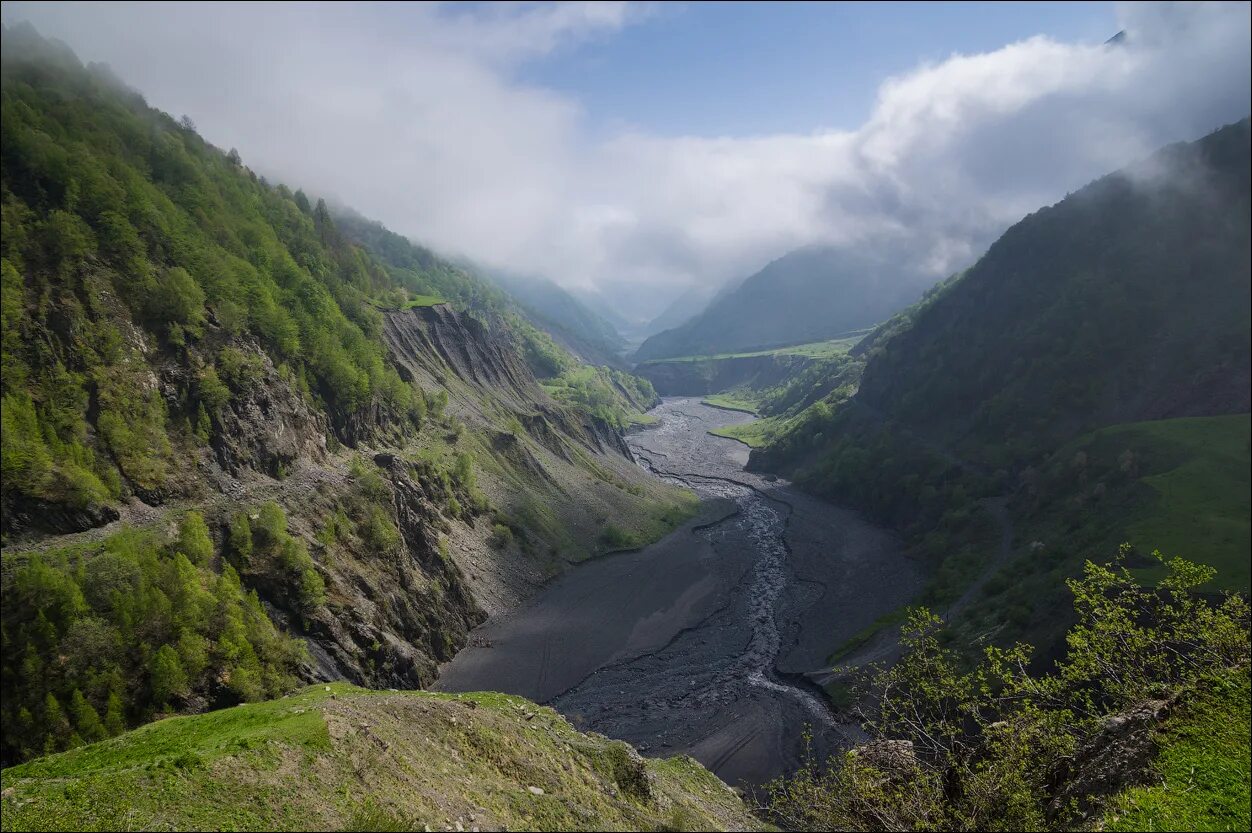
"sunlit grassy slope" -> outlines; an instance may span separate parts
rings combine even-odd
[[[447,829],[459,820],[465,829],[754,829],[759,825],[729,788],[689,758],[641,761],[625,744],[576,732],[559,714],[520,698],[491,693],[456,695],[421,692],[373,692],[342,684],[312,686],[289,698],[156,722],[112,739],[3,770],[3,830],[120,829],[321,829],[398,830]]]

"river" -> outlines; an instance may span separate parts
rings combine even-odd
[[[920,570],[902,554],[896,538],[853,513],[803,494],[783,481],[744,471],[748,448],[735,441],[710,435],[709,429],[752,419],[751,415],[712,408],[690,398],[668,398],[652,412],[658,422],[627,437],[638,462],[655,475],[690,487],[704,499],[698,516],[643,550],[610,555],[578,566],[554,580],[522,608],[484,623],[474,634],[472,644],[444,666],[436,688],[447,691],[498,690],[521,695],[556,708],[578,727],[628,741],[648,755],[691,754],[729,783],[754,786],[797,767],[808,734],[815,754],[825,755],[854,739],[855,729],[839,722],[805,672],[821,672],[832,650],[881,615],[907,602],[920,587]]]

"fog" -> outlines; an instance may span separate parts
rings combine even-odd
[[[1162,144],[1200,136],[1249,112],[1252,43],[1249,4],[1125,4],[1117,12],[1126,40],[1114,45],[1065,43],[1039,36],[983,54],[955,55],[882,81],[870,117],[858,128],[748,137],[659,135],[636,129],[593,130],[578,100],[517,81],[525,62],[586,38],[607,38],[650,13],[648,6],[605,4],[444,6],[51,4],[5,3],[5,23],[28,19],[44,34],[64,40],[86,61],[104,61],[162,110],[191,116],[207,140],[239,150],[246,164],[274,179],[340,201],[433,248],[512,273],[544,275],[569,288],[602,293],[627,315],[649,318],[686,289],[743,277],[794,247],[818,243],[885,249],[939,275],[969,263],[1009,224],[1098,176],[1143,157]]]

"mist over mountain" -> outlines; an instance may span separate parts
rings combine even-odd
[[[773,262],[738,285],[723,291],[700,314],[676,327],[649,337],[633,355],[637,362],[667,357],[749,351],[827,339],[876,325],[915,300],[939,276],[922,273],[907,263],[895,262],[886,257],[847,249],[817,247],[795,251]]]
[[[850,110],[828,110],[828,92],[841,86],[840,68],[829,66],[784,88],[748,90],[760,98],[813,102],[804,125],[739,133],[617,120],[567,90],[532,83],[535,70],[555,65],[576,76],[600,44],[664,33],[684,16],[716,17],[715,8],[607,4],[488,4],[379,7],[319,6],[315,16],[279,5],[238,6],[232,16],[208,6],[9,3],[4,5],[5,20],[30,19],[47,34],[68,40],[87,61],[103,61],[165,110],[188,114],[218,146],[239,148],[258,172],[348,204],[448,256],[463,256],[493,268],[546,276],[564,287],[595,286],[630,318],[652,319],[691,285],[717,286],[807,245],[855,246],[884,236],[923,254],[918,266],[942,276],[964,267],[1020,216],[1161,145],[1195,136],[1245,115],[1250,88],[1248,4],[1118,4],[1098,28],[1048,34],[1042,23],[954,46],[964,35],[942,26],[946,40],[915,49],[927,12],[905,22],[911,37],[886,42],[868,77],[865,104]],[[675,71],[703,73],[671,93],[703,102],[692,114],[738,98],[691,48],[666,53]],[[841,23],[829,37],[856,41],[856,26]],[[795,6],[777,18],[819,13]],[[842,75],[861,79],[866,73],[849,66]],[[1126,37],[1106,46],[1110,34],[1123,30]],[[834,61],[842,49],[817,50]]]
[[[567,290],[547,279],[511,276],[501,272],[488,272],[491,279],[505,289],[520,302],[524,311],[569,349],[585,361],[596,364],[622,365],[621,354],[627,345],[615,325]]]

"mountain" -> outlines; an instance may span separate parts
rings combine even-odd
[[[719,290],[715,287],[707,286],[694,286],[684,291],[671,302],[662,313],[649,322],[644,331],[647,337],[678,327],[701,313],[718,294]]]
[[[586,363],[624,367],[621,356],[626,347],[626,343],[614,325],[566,290],[549,280],[521,278],[494,272],[491,278],[519,302],[523,311],[538,325],[542,327],[567,349]]]
[[[337,679],[384,689],[426,686],[487,613],[508,611],[573,562],[659,536],[690,514],[695,498],[640,471],[620,433],[652,390],[625,373],[582,365],[516,312],[506,293],[374,224],[343,222],[301,191],[266,183],[237,154],[207,144],[189,124],[153,109],[103,67],[84,68],[68,50],[21,26],[4,29],[0,62],[2,237],[0,327],[0,509],[3,537],[1,758],[5,764],[103,739],[169,714],[201,712],[281,696],[303,683]]]
[[[753,453],[751,465],[787,472],[808,488],[855,506],[904,531],[936,569],[928,598],[965,618],[967,637],[994,632],[1002,640],[1032,629],[1042,643],[1063,623],[1063,579],[1081,570],[1083,555],[1130,541],[1139,548],[1140,568],[1151,569],[1151,548],[1175,544],[1184,556],[1219,567],[1220,582],[1206,589],[1248,590],[1250,350],[1250,130],[1246,119],[1196,141],[1169,146],[1142,163],[1105,177],[1013,225],[977,262],[880,327],[853,350],[864,364],[856,395],[823,399],[781,425],[767,446]]]
[[[703,311],[683,324],[649,337],[634,354],[635,361],[681,356],[744,352],[829,339],[878,324],[916,299],[933,279],[880,257],[848,249],[813,247],[790,252],[716,298]]]

